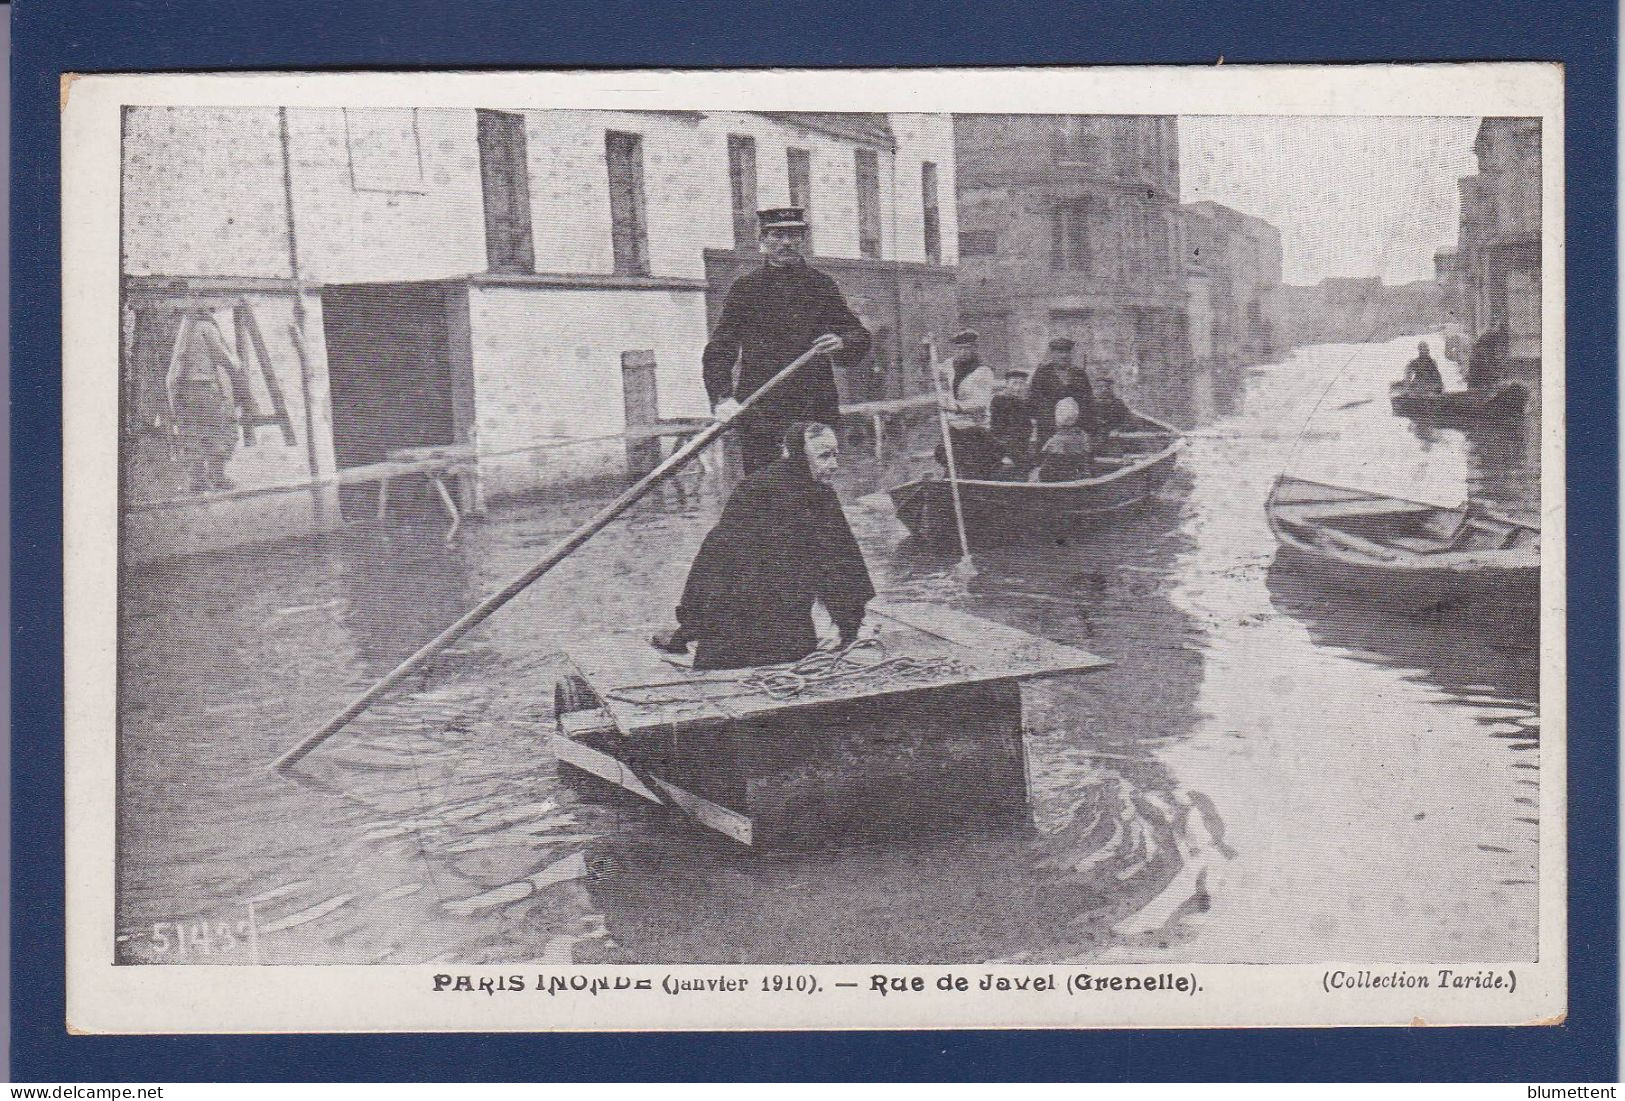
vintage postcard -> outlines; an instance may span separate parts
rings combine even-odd
[[[1566,1012],[1562,70],[1551,64],[987,70],[88,75],[63,82],[68,1022],[79,1033],[1558,1024]]]

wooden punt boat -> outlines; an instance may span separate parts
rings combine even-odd
[[[1540,570],[1540,528],[1535,524],[1507,517],[1472,503],[1451,507],[1282,475],[1277,479],[1266,504],[1267,519],[1284,552],[1323,583],[1379,601],[1422,611],[1486,601],[1503,608],[1527,605],[1532,614],[1538,607]]]
[[[1395,383],[1390,388],[1391,409],[1396,415],[1446,424],[1454,422],[1468,423],[1517,419],[1523,414],[1528,398],[1528,390],[1520,383],[1504,381],[1489,389],[1473,389],[1458,391],[1433,392],[1409,388],[1402,383]]]
[[[846,653],[848,675],[823,677],[807,672],[808,663],[698,673],[650,647],[647,632],[620,632],[573,646],[567,655],[576,672],[555,685],[556,732],[550,740],[562,772],[606,780],[651,802],[663,804],[748,846],[813,843],[858,836],[895,836],[1026,814],[1029,801],[1020,680],[1096,670],[1112,663],[1087,652],[939,606],[874,603],[868,613],[876,638]]]
[[[1071,531],[1096,521],[1099,517],[1134,507],[1157,493],[1171,473],[1184,440],[1176,427],[1137,413],[1128,428],[1111,434],[1103,454],[1095,456],[1096,476],[1078,481],[1044,483],[1024,481],[959,480],[968,538],[975,544],[996,545],[1030,535]],[[889,490],[898,519],[922,542],[945,542],[957,538],[950,484],[945,478],[932,475]]]

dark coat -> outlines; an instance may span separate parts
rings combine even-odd
[[[1020,463],[1027,459],[1031,451],[1031,439],[1033,428],[1033,421],[1026,402],[1014,394],[1002,393],[994,395],[989,408],[989,430],[1008,456]]]
[[[712,405],[731,397],[742,402],[825,334],[834,333],[844,339],[846,347],[834,357],[843,367],[860,362],[869,351],[872,336],[849,308],[833,278],[804,264],[776,267],[765,265],[741,275],[730,287],[716,325],[703,352],[703,377]],[[758,424],[777,428],[798,419],[835,425],[839,416],[839,398],[830,357],[818,357],[766,398],[750,415]]]
[[[823,602],[845,638],[855,636],[874,591],[864,559],[833,490],[808,476],[805,465],[792,456],[774,463],[743,480],[730,497],[717,524],[705,538],[691,568],[676,616],[684,636],[696,640],[695,669],[723,669],[795,661],[816,649],[817,641],[811,610],[815,599]]]
[[[1028,399],[1034,421],[1037,426],[1037,440],[1040,447],[1055,432],[1055,405],[1065,397],[1072,397],[1079,408],[1079,427],[1087,431],[1094,429],[1093,395],[1086,369],[1075,366],[1069,370],[1059,365],[1046,362],[1035,370],[1029,386]]]
[[[1436,362],[1430,355],[1420,354],[1407,364],[1404,377],[1405,384],[1416,389],[1433,392],[1443,392],[1443,380]]]

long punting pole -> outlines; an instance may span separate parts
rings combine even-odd
[[[681,468],[732,427],[742,415],[816,356],[816,350],[809,349],[748,397],[730,420],[711,424],[580,527],[550,549],[542,559],[465,614],[395,668],[326,723],[278,759],[273,766],[279,773],[288,770],[439,652],[471,630],[591,538],[668,476]]]
[[[928,338],[925,342],[929,358],[929,367],[938,397],[938,416],[950,486],[951,496],[962,557],[955,569],[956,574],[965,578],[975,577],[976,571],[969,548],[950,428],[943,402],[947,397],[939,371],[939,365],[934,341]]]

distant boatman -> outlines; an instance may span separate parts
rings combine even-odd
[[[864,560],[831,484],[839,463],[836,433],[826,424],[797,421],[786,428],[781,459],[745,479],[730,496],[715,527],[707,535],[691,567],[677,611],[678,628],[655,635],[654,646],[678,654],[696,641],[694,669],[708,671],[798,661],[819,647],[811,607],[821,602],[838,629],[842,646],[855,642],[874,591]]]
[[[1418,344],[1418,355],[1406,365],[1403,384],[1411,389],[1427,393],[1441,393],[1443,389],[1443,380],[1436,361],[1432,358],[1429,346],[1425,340]]]
[[[703,352],[703,379],[716,416],[725,421],[737,413],[741,402],[812,346],[821,354],[753,407],[739,427],[743,466],[747,475],[779,460],[786,426],[795,421],[839,423],[839,398],[833,368],[838,363],[843,367],[859,363],[869,351],[872,336],[849,308],[835,280],[805,263],[809,225],[802,208],[790,207],[759,211],[760,245],[765,264],[740,276],[729,288],[718,321]]]

